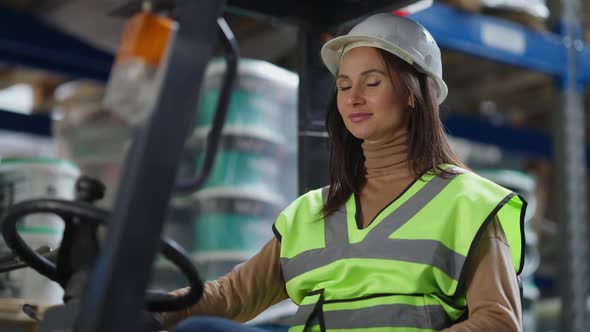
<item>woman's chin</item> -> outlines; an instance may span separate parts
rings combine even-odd
[[[362,140],[370,139],[371,136],[374,136],[372,131],[368,130],[362,130],[365,128],[353,128],[353,130],[350,130],[349,128],[349,132],[356,138]]]
[[[356,138],[360,140],[366,140],[368,136],[367,135],[351,132],[352,135]]]
[[[362,132],[356,131],[358,132],[351,132],[353,136],[360,140],[366,141],[367,140],[369,141],[377,139],[373,133],[366,132]]]

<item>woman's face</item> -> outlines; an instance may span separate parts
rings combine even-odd
[[[337,106],[346,127],[356,138],[368,141],[378,141],[392,136],[397,131],[405,127],[407,123],[407,100],[402,103],[400,90],[395,88],[392,82],[397,79],[395,73],[390,73],[377,50],[371,47],[356,47],[345,53],[341,60],[338,74],[336,80],[337,90]]]

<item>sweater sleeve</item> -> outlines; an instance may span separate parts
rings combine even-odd
[[[505,236],[498,221],[494,220],[483,235],[475,250],[474,255],[468,268],[466,297],[469,314],[468,319],[442,331],[449,332],[501,331],[522,331],[522,311],[518,285],[515,275],[510,249]]]
[[[198,303],[186,310],[162,314],[165,327],[169,329],[180,321],[191,316],[202,315],[222,317],[241,322],[245,322],[252,319],[272,305],[288,298],[280,265],[280,243],[277,238],[274,238],[263,247],[261,251],[244,263],[237,266],[226,275],[216,280],[205,283],[203,297]],[[188,287],[171,292],[174,295],[180,295],[188,292]]]

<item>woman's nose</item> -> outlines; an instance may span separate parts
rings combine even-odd
[[[361,105],[364,103],[364,99],[362,93],[358,87],[354,86],[350,88],[349,93],[347,97],[347,103],[352,106]]]

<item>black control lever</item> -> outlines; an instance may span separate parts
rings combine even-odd
[[[22,261],[19,256],[13,253],[3,254],[0,258],[0,273],[10,272],[11,271],[27,267],[29,266],[26,262]],[[36,253],[53,262],[56,262],[58,257],[58,250],[52,249],[48,246],[42,246],[35,250]]]
[[[214,163],[224,124],[226,115],[228,110],[234,83],[236,78],[238,68],[239,50],[237,42],[233,33],[223,18],[218,18],[217,22],[218,26],[225,50],[226,68],[221,87],[221,91],[218,98],[216,110],[210,130],[206,141],[205,154],[202,165],[198,174],[192,179],[182,183],[178,183],[175,187],[175,191],[181,193],[189,193],[200,189],[207,178],[211,170]]]

